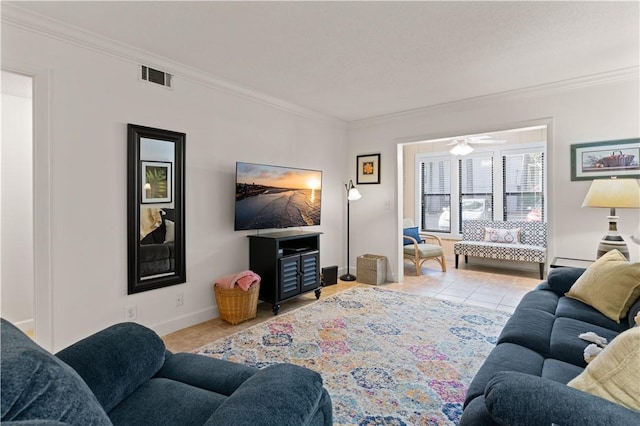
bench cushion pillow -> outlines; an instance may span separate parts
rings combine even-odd
[[[484,241],[497,243],[518,244],[520,243],[520,236],[523,228],[505,229],[500,229],[485,227]]]
[[[581,301],[593,307],[609,318],[619,323],[621,319],[625,317],[630,307],[640,297],[640,263],[631,263],[617,250],[612,250],[604,255],[589,267],[578,279],[566,294],[567,296]]]

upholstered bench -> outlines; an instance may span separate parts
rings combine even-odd
[[[539,263],[540,279],[543,279],[547,248],[547,224],[543,222],[469,220],[463,222],[463,240],[454,244],[455,267],[458,268],[459,255],[464,255],[466,264],[469,256],[505,260],[532,262]]]

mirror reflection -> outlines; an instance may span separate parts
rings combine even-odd
[[[184,147],[185,134],[133,125],[129,125],[129,236],[129,294],[185,282],[183,193]]]
[[[168,141],[145,138],[140,138],[141,179],[141,190],[142,200],[140,206],[140,280],[146,280],[164,276],[170,276],[175,274],[175,224],[174,205],[171,195],[173,191],[173,177],[172,173],[175,156],[173,143]]]

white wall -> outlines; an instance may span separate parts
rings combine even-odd
[[[235,162],[240,160],[323,170],[322,226],[313,229],[321,231],[321,266],[341,264],[344,251],[344,213],[343,186],[347,161],[341,153],[346,143],[346,127],[342,122],[270,103],[263,98],[216,88],[205,77],[195,80],[193,70],[184,71],[177,65],[168,71],[175,73],[173,90],[140,81],[138,63],[129,50],[124,54],[87,45],[86,41],[53,36],[21,26],[2,25],[2,66],[18,63],[45,70],[50,76],[51,237],[52,348],[56,350],[106,326],[124,320],[125,305],[137,304],[138,321],[163,334],[217,316],[212,286],[215,277],[248,268],[248,232],[233,232]],[[187,284],[127,296],[126,202],[127,122],[186,133],[186,234]],[[178,292],[184,293],[184,305],[177,308],[175,299]]]
[[[352,206],[351,239],[353,257],[365,252],[370,252],[387,256],[390,262],[389,279],[398,277],[399,238],[398,211],[402,211],[402,204],[391,210],[383,210],[385,201],[391,199],[397,204],[398,143],[466,134],[482,133],[549,122],[548,145],[548,216],[550,231],[549,259],[558,256],[592,259],[595,255],[598,241],[607,232],[606,209],[592,209],[580,207],[591,182],[570,180],[570,144],[639,137],[640,133],[640,111],[638,69],[597,76],[591,79],[544,87],[449,104],[396,116],[351,123],[349,129],[349,158],[355,159],[358,154],[376,152],[382,153],[382,184],[361,186],[362,199]],[[638,210],[617,209],[620,219],[618,228],[629,245],[632,259],[640,259],[639,246],[631,242],[629,236],[638,229],[640,218]],[[355,165],[348,164],[351,175],[355,174]]]
[[[25,331],[32,331],[34,327],[34,285],[33,218],[32,115],[31,78],[21,75],[2,71],[2,159],[1,163],[2,225],[2,264],[0,277],[1,289],[1,316],[12,322]]]

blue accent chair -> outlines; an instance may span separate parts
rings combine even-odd
[[[276,364],[260,369],[195,354],[168,352],[159,336],[150,329],[135,323],[117,324],[88,337],[53,355],[39,346],[7,320],[1,319],[1,421],[3,425],[167,425],[332,425],[332,403],[319,374],[308,369],[290,364]]]

